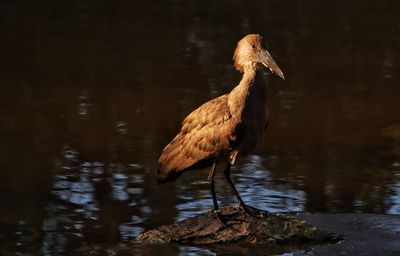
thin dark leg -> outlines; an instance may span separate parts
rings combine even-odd
[[[218,210],[218,204],[216,196],[215,188],[214,184],[214,180],[215,172],[217,164],[217,161],[215,161],[212,166],[208,177],[208,180],[210,184],[210,188],[213,202],[213,212],[216,218],[222,226],[227,227],[225,223],[226,221],[226,220]]]
[[[242,207],[245,207],[246,205],[240,196],[235,186],[232,181],[230,176],[231,164],[229,163],[227,163],[227,165],[224,171],[224,173],[225,177],[235,194],[235,195],[239,202]]]
[[[229,163],[227,163],[227,165],[224,171],[224,173],[225,177],[235,194],[235,195],[239,202],[241,207],[246,213],[250,214],[254,214],[258,216],[263,217],[266,212],[247,205],[244,202],[236,189],[236,188],[232,181],[230,176],[231,164]]]
[[[214,177],[217,163],[215,161],[212,166],[208,177],[208,181],[210,184],[210,188],[213,202],[214,210],[214,211],[218,211],[218,204],[216,196],[215,188],[214,183]]]

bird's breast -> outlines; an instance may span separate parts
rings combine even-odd
[[[240,84],[233,90],[229,96],[229,104],[231,108],[231,112],[238,118],[237,125],[237,130],[239,139],[236,148],[232,152],[241,156],[246,155],[252,151],[262,139],[268,120],[268,112],[266,108],[267,100],[267,88],[264,79],[262,78],[262,74],[258,74],[257,71],[249,74],[245,74]]]
[[[268,122],[268,115],[265,107],[264,110],[260,110],[254,111],[251,115],[247,117],[246,125],[242,142],[240,149],[240,155],[246,155],[252,151],[259,143],[262,139]]]

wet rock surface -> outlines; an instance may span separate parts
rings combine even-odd
[[[337,240],[337,237],[327,232],[323,232],[305,221],[291,216],[279,214],[271,214],[266,212],[260,211],[263,216],[257,216],[253,214],[249,214],[236,206],[225,207],[220,210],[225,220],[223,224],[216,218],[214,214],[210,213],[190,218],[175,224],[158,227],[147,231],[140,235],[135,240],[140,242],[156,244],[165,243],[174,243],[198,245],[225,244],[231,244],[231,243],[247,245],[272,245],[288,243],[310,242],[321,243]]]
[[[333,255],[365,255],[363,256],[382,255],[389,256],[400,255],[400,215],[355,214],[313,214],[305,213],[296,215],[296,218],[306,221],[324,231],[329,232],[333,232],[344,237],[340,242],[333,244],[326,244],[314,246],[307,249],[294,252],[294,255],[324,255],[328,256]]]
[[[181,222],[171,225],[163,226],[146,231],[135,239],[135,243],[152,244],[162,244],[169,243],[194,245],[208,250],[218,255],[277,255],[288,253],[299,256],[310,255],[363,255],[367,256],[378,255],[400,255],[400,215],[358,214],[351,213],[347,214],[322,214],[318,213],[278,214],[267,214],[262,218],[250,216],[236,207],[224,207],[221,212],[228,218],[225,228],[211,213],[187,219]]]

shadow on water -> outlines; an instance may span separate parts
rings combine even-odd
[[[400,4],[393,1],[368,2],[348,1],[342,4],[327,0],[322,6],[316,1],[265,1],[252,6],[244,1],[168,1],[124,2],[117,4],[87,1],[72,3],[68,1],[33,3],[26,1],[5,1],[0,4],[1,19],[0,100],[0,252],[7,255],[13,252],[28,255],[78,254],[88,249],[99,250],[103,255],[113,254],[115,246],[126,246],[126,242],[144,230],[207,212],[211,204],[206,178],[207,170],[188,173],[174,183],[159,187],[154,186],[154,170],[160,150],[175,134],[183,117],[204,101],[229,91],[240,78],[232,66],[231,57],[236,41],[245,34],[254,31],[267,36],[271,53],[285,72],[287,81],[278,81],[266,73],[271,89],[270,111],[272,120],[264,143],[254,154],[242,159],[234,169],[234,179],[245,201],[273,212],[282,211],[400,213],[400,107],[398,99],[400,78],[395,71],[400,70],[399,56],[400,36],[399,18]],[[169,255],[212,255],[215,250],[181,246],[133,247],[134,255],[164,254]],[[217,189],[223,204],[236,203],[219,172],[217,176]],[[242,254],[257,254],[255,248]]]

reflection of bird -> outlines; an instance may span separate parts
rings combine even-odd
[[[244,203],[231,180],[230,175],[231,166],[235,163],[237,157],[248,154],[260,140],[268,122],[268,113],[266,108],[267,98],[267,90],[261,70],[264,65],[272,72],[284,79],[283,73],[265,48],[264,41],[259,34],[249,34],[239,41],[233,57],[235,68],[243,74],[241,81],[231,92],[206,102],[187,116],[182,123],[182,128],[176,136],[164,149],[159,159],[158,178],[158,184],[176,180],[184,171],[191,170],[212,166],[208,179],[211,186],[211,191],[214,207],[214,211],[218,216],[218,207],[214,185],[214,175],[217,163],[222,160],[226,160],[227,164],[224,173],[227,180],[244,210],[251,210]]]

